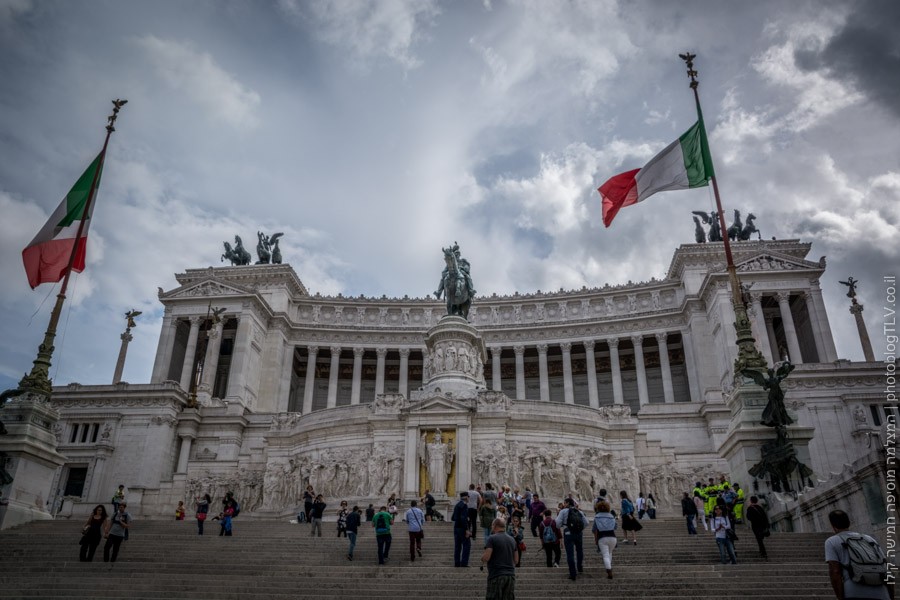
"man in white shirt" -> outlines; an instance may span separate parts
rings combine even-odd
[[[410,503],[410,508],[406,511],[405,520],[408,526],[408,531],[410,543],[410,561],[414,563],[417,553],[420,558],[422,555],[422,540],[424,536],[424,530],[423,530],[425,519],[424,513],[417,506],[417,501],[413,499]]]
[[[563,541],[565,546],[570,580],[577,580],[577,574],[583,572],[583,530],[590,524],[587,518],[576,506],[575,500],[570,497],[565,499],[566,507],[559,512],[556,521],[557,527],[563,531]]]
[[[478,510],[483,502],[481,495],[476,489],[474,484],[470,484],[468,494],[468,499],[467,503],[468,509],[468,517],[471,527],[473,539],[475,537],[478,520]]]

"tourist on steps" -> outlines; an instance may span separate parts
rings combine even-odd
[[[497,512],[490,498],[485,498],[479,510],[479,522],[484,534],[484,544],[486,544],[488,539],[491,534],[494,519],[497,518]]]
[[[468,492],[461,492],[460,499],[455,506],[452,515],[454,539],[454,567],[468,567],[468,563],[471,547],[471,529],[468,518]]]
[[[211,497],[207,492],[202,498],[198,496],[195,501],[195,507],[198,530],[198,535],[203,535],[204,523],[208,515],[211,502]]]
[[[351,512],[347,515],[346,524],[346,535],[349,540],[349,545],[347,559],[353,561],[353,553],[355,548],[359,526],[361,523],[361,511],[358,506],[354,506]]]
[[[486,563],[488,567],[488,572],[486,600],[513,600],[515,596],[515,586],[516,572],[515,565],[518,560],[518,552],[515,541],[505,533],[506,522],[497,518],[492,525],[492,534],[488,539],[481,559],[482,571]]]
[[[736,555],[733,543],[728,535],[728,531],[732,529],[732,524],[729,518],[725,515],[725,511],[721,505],[717,505],[714,509],[712,523],[712,528],[715,533],[715,538],[719,551],[721,564],[725,564],[730,560],[730,564],[736,564]]]
[[[540,500],[539,495],[534,493],[529,508],[530,528],[533,537],[538,537],[538,528],[544,517],[544,512],[547,508],[543,501]]]
[[[626,491],[622,490],[620,493],[621,503],[622,525],[624,536],[623,543],[627,543],[630,532],[632,544],[636,546],[636,532],[643,529],[635,513],[636,509],[634,504],[630,499]]]
[[[83,535],[81,540],[80,559],[81,562],[92,562],[95,552],[101,541],[108,516],[104,505],[97,505],[89,517],[83,528]]]
[[[609,502],[605,501],[600,501],[595,506],[595,515],[592,529],[598,549],[602,556],[608,579],[613,579],[612,566],[612,552],[617,547],[616,526],[616,520],[611,511],[611,506]]]
[[[589,525],[588,519],[576,506],[575,500],[570,496],[565,499],[566,507],[557,515],[556,524],[563,532],[563,541],[566,551],[569,574],[569,579],[573,581],[577,579],[577,574],[583,573],[583,532],[585,527]]]
[[[516,515],[512,516],[507,527],[507,534],[511,536],[516,542],[518,551],[518,559],[515,564],[517,568],[521,566],[521,562],[522,556],[525,550],[524,537],[524,529],[521,522],[521,516]]]
[[[392,541],[391,526],[393,519],[386,505],[382,505],[378,513],[374,515],[372,523],[375,530],[377,547],[378,564],[383,565],[389,558],[389,553]]]
[[[311,518],[311,531],[310,536],[313,537],[318,533],[318,537],[322,537],[322,521],[326,507],[322,494],[320,494],[315,497],[310,514]]]
[[[681,501],[682,513],[686,520],[686,523],[689,536],[696,536],[697,532],[695,523],[698,511],[694,500],[690,498],[688,492],[684,492],[683,497]]]
[[[116,562],[120,547],[122,543],[126,538],[126,533],[132,522],[132,516],[126,511],[127,505],[125,502],[119,502],[117,511],[107,523],[105,529],[104,536],[107,540],[104,546],[104,562]]]
[[[414,562],[417,554],[420,558],[422,555],[422,540],[424,537],[424,522],[425,518],[423,512],[417,506],[417,501],[413,499],[410,503],[410,508],[406,511],[405,520],[408,526],[410,562]]]
[[[754,495],[750,497],[750,504],[747,508],[746,515],[758,544],[760,556],[762,558],[767,559],[767,551],[764,544],[764,538],[769,536],[769,521],[765,510],[758,502],[758,497]]]
[[[347,537],[346,532],[346,521],[348,514],[348,504],[346,500],[340,501],[340,507],[338,512],[337,521],[337,538],[342,536]]]
[[[706,503],[701,491],[695,488],[694,493],[693,501],[697,511],[697,517],[702,524],[705,531],[709,531],[705,511],[705,507]]]
[[[561,531],[552,517],[552,512],[548,507],[543,514],[543,519],[539,524],[540,537],[542,541],[542,548],[546,555],[546,566],[558,568],[561,557],[561,541],[563,536]]]
[[[838,600],[865,599],[888,600],[894,597],[886,582],[889,567],[886,563],[884,554],[877,542],[870,536],[851,531],[849,514],[841,510],[833,510],[828,515],[829,521],[835,534],[825,541],[825,559],[828,565],[829,576],[833,590]],[[859,549],[860,545],[865,548],[866,567],[876,568],[880,573],[871,572],[861,577],[862,581],[854,581],[851,569],[851,547]],[[881,560],[881,565],[876,567],[874,563],[876,558]],[[857,576],[863,575],[857,572]]]

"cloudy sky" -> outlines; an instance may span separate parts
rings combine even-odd
[[[48,284],[29,290],[19,255],[101,146],[111,98],[128,98],[111,143],[90,238],[87,270],[72,282],[51,372],[56,384],[110,382],[127,308],[142,309],[124,378],[135,383],[148,381],[161,321],[155,290],[175,288],[174,272],[220,264],[221,242],[237,234],[254,241],[256,231],[284,231],[283,256],[312,292],[421,297],[433,290],[442,268],[441,246],[458,239],[480,293],[567,289],[662,277],[678,244],[693,242],[692,210],[710,210],[708,189],[661,194],[620,213],[609,230],[601,224],[598,186],[615,173],[638,167],[689,127],[696,117],[679,52],[696,52],[704,110],[725,209],[755,212],[763,236],[813,241],[812,261],[827,255],[829,268],[822,283],[840,357],[863,358],[840,279],[855,275],[878,353],[885,290],[880,280],[900,265],[900,101],[900,3],[888,0],[868,2],[562,1],[311,0],[183,2],[0,0],[0,312],[0,390],[12,385],[30,368],[57,290]]]

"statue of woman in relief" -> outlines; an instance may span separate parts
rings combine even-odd
[[[418,451],[420,461],[425,465],[429,481],[429,489],[435,494],[446,494],[448,476],[453,464],[454,450],[452,443],[443,442],[441,429],[436,429],[432,442],[427,442],[425,431],[421,436]]]

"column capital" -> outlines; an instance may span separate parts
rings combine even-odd
[[[410,354],[411,350],[408,348],[401,348],[400,347],[399,352],[401,358],[408,358]]]
[[[384,358],[389,350],[386,348],[381,347],[375,349],[377,357],[380,358]]]
[[[784,291],[780,292],[778,292],[774,295],[779,303],[786,303],[789,301],[790,293],[789,291],[786,292]]]
[[[520,357],[524,355],[525,349],[524,345],[518,344],[513,346],[513,348],[515,355]]]
[[[193,316],[188,319],[192,328],[199,328],[200,324],[206,320],[206,316]]]
[[[560,346],[563,352],[567,354],[571,352],[572,344],[571,342],[564,342],[560,344]]]
[[[611,338],[608,338],[606,341],[610,349],[617,349],[618,347],[619,342],[619,338],[615,337]]]
[[[537,344],[537,349],[539,354],[543,354],[546,355],[548,350],[548,344]]]
[[[595,347],[595,340],[591,339],[587,339],[582,341],[586,351],[589,352],[593,352]]]
[[[763,292],[750,292],[750,296],[752,304],[760,304],[762,300]]]
[[[639,335],[633,335],[629,338],[631,339],[632,343],[636,348],[638,347],[642,347],[643,341],[643,336]]]
[[[333,357],[334,356],[336,355],[339,356],[342,350],[342,346],[334,345],[330,347],[330,351]]]
[[[354,357],[357,358],[362,358],[365,352],[365,348],[356,346],[353,349]]]
[[[662,332],[660,333],[656,333],[654,336],[659,344],[662,345],[668,344],[667,343],[668,332]]]
[[[318,346],[313,345],[306,348],[308,348],[308,352],[310,356],[315,356],[318,354],[319,348]]]

